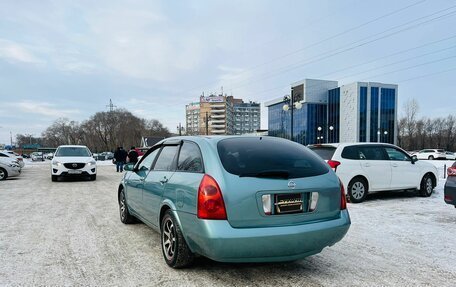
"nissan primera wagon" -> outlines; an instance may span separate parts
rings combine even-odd
[[[221,137],[181,137],[166,139],[151,148],[135,166],[127,164],[125,168],[126,172],[118,188],[118,198],[121,221],[126,224],[137,218],[160,233],[162,251],[167,264],[175,268],[186,267],[198,255],[222,262],[266,262],[295,260],[321,252],[323,248],[330,246],[341,240],[348,231],[350,224],[343,187],[335,174],[322,159],[302,145],[284,139],[269,137],[245,137],[225,136]]]

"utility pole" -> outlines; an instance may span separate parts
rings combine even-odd
[[[208,135],[208,124],[209,118],[208,117],[208,113],[206,110],[205,124],[206,122],[206,135]]]
[[[12,133],[10,130],[10,143],[12,149],[13,144],[12,137]]]
[[[292,86],[291,91],[291,122],[290,120],[291,124],[291,141],[294,141],[293,130],[293,121],[294,117],[293,113],[294,107],[294,91]]]
[[[113,105],[112,101],[110,98],[109,105],[105,106],[108,107],[110,112],[113,112],[114,110],[114,108],[118,107],[114,105]]]
[[[183,126],[182,128],[181,123],[179,123],[178,127],[177,127],[179,132],[179,136],[183,135],[182,134],[182,132]]]

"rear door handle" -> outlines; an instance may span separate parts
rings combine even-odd
[[[369,163],[365,163],[364,166],[366,167],[370,167],[370,164]]]
[[[397,163],[393,163],[392,166],[394,167],[398,167],[398,164]]]

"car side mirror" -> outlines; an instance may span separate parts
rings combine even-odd
[[[125,171],[133,171],[134,169],[134,163],[129,163],[125,164],[123,168],[124,168]]]
[[[418,159],[416,155],[413,155],[411,158],[411,160],[412,164],[413,164],[418,161]]]

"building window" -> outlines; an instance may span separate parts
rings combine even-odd
[[[367,87],[360,87],[360,91],[359,108],[360,106],[359,115],[359,141],[362,142],[366,142],[367,138]]]
[[[328,130],[328,142],[335,143],[339,142],[340,119],[340,88],[336,88],[328,91],[328,129],[332,126],[334,130]]]
[[[380,116],[380,141],[388,143],[394,143],[395,111],[395,89],[381,88]]]
[[[377,87],[371,87],[371,94],[370,115],[370,142],[378,142],[378,136],[379,128],[378,124],[379,106],[379,88]]]

